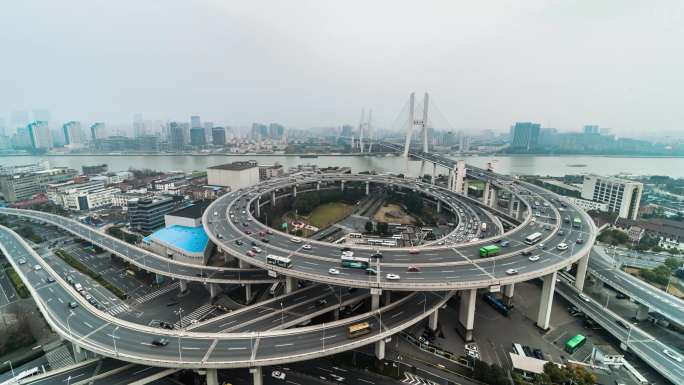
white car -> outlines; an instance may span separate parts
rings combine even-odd
[[[43,268],[39,265],[37,263],[34,267],[34,270],[37,271],[42,269]]]
[[[340,271],[338,269],[334,268],[330,268],[328,271],[329,274],[334,275],[339,275],[340,273]]]
[[[560,243],[557,245],[557,249],[563,251],[563,250],[567,250],[568,249],[568,245],[565,243]]]
[[[386,276],[386,279],[391,280],[399,280],[400,278],[401,277],[397,274],[388,273]]]
[[[296,243],[300,243],[303,241],[299,238],[294,237],[290,239],[291,242]]]
[[[285,373],[282,372],[277,370],[274,370],[271,375],[273,378],[281,380],[285,380],[286,376]]]
[[[311,250],[312,248],[310,244],[306,244],[301,247],[306,250]]]
[[[531,255],[528,259],[529,261],[534,262],[538,261],[540,258],[540,256],[538,255]]]
[[[665,354],[672,359],[676,361],[681,363],[683,361],[681,357],[676,353],[673,351],[669,349],[664,349],[663,352]]]
[[[518,270],[516,269],[510,268],[512,269],[507,269],[506,272],[508,275],[514,275],[518,273]]]
[[[581,293],[577,296],[581,299],[586,302],[591,302],[591,299],[586,295],[582,293]]]

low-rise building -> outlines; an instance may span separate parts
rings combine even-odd
[[[255,185],[259,183],[259,169],[256,161],[250,160],[208,167],[207,171],[208,183],[210,185],[229,187],[230,191],[234,191]]]
[[[124,211],[128,211],[128,201],[135,199],[144,199],[149,198],[150,200],[153,196],[153,194],[149,192],[133,192],[129,191],[125,192],[120,191],[113,194],[112,199],[112,206],[116,207],[120,207]]]
[[[76,183],[72,181],[56,184],[50,184],[47,188],[47,194],[49,199],[54,203],[63,207],[68,210],[73,210],[78,211],[95,209],[112,205],[114,194],[119,193],[120,189],[113,187],[106,187],[104,181],[98,180],[92,180],[80,183]]]
[[[262,181],[280,177],[284,175],[284,168],[280,163],[276,163],[273,165],[259,165],[259,177],[260,181]]]
[[[75,169],[64,168],[54,168],[35,172],[3,175],[0,175],[0,192],[5,200],[11,203],[24,200],[30,199],[36,195],[46,193],[48,184],[57,183],[68,181],[75,177],[77,173]]]

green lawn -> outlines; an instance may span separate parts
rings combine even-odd
[[[345,203],[336,202],[334,203],[329,203],[318,206],[309,216],[309,224],[318,228],[323,229],[333,224],[351,214],[353,210],[353,206]]]

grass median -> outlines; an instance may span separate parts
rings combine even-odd
[[[108,290],[113,294],[122,300],[127,298],[127,295],[120,289],[104,279],[100,274],[93,271],[84,264],[65,251],[61,249],[55,251],[55,254],[75,269],[84,274],[88,276],[96,281],[102,286]]]
[[[26,286],[12,266],[7,266],[4,270],[7,275],[12,283],[18,295],[22,298],[29,298],[30,294]]]

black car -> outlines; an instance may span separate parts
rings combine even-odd
[[[257,246],[258,245],[256,241],[251,241],[251,245],[253,246]]]
[[[626,295],[620,292],[619,291],[616,295],[616,298],[619,299],[629,299],[629,296]]]
[[[340,250],[343,252],[351,251],[351,248],[347,247],[344,247]]]
[[[526,256],[530,256],[532,255],[532,251],[528,250],[526,250],[521,252],[521,255]]]
[[[269,243],[269,240],[266,238],[261,238],[261,241],[265,243]]]
[[[625,329],[629,329],[629,327],[626,323],[621,320],[617,319],[619,320],[616,320],[616,323],[621,327]]]
[[[534,349],[533,350],[533,355],[538,359],[543,360],[545,359],[544,356],[543,352],[540,349],[536,348]]]
[[[581,244],[583,243],[583,239],[582,238],[578,238],[576,241],[577,244]]]
[[[239,246],[243,245],[244,243],[243,241],[238,239],[238,240],[235,241],[235,244]]]
[[[152,345],[162,347],[168,345],[168,339],[164,338],[157,338],[152,341]]]

